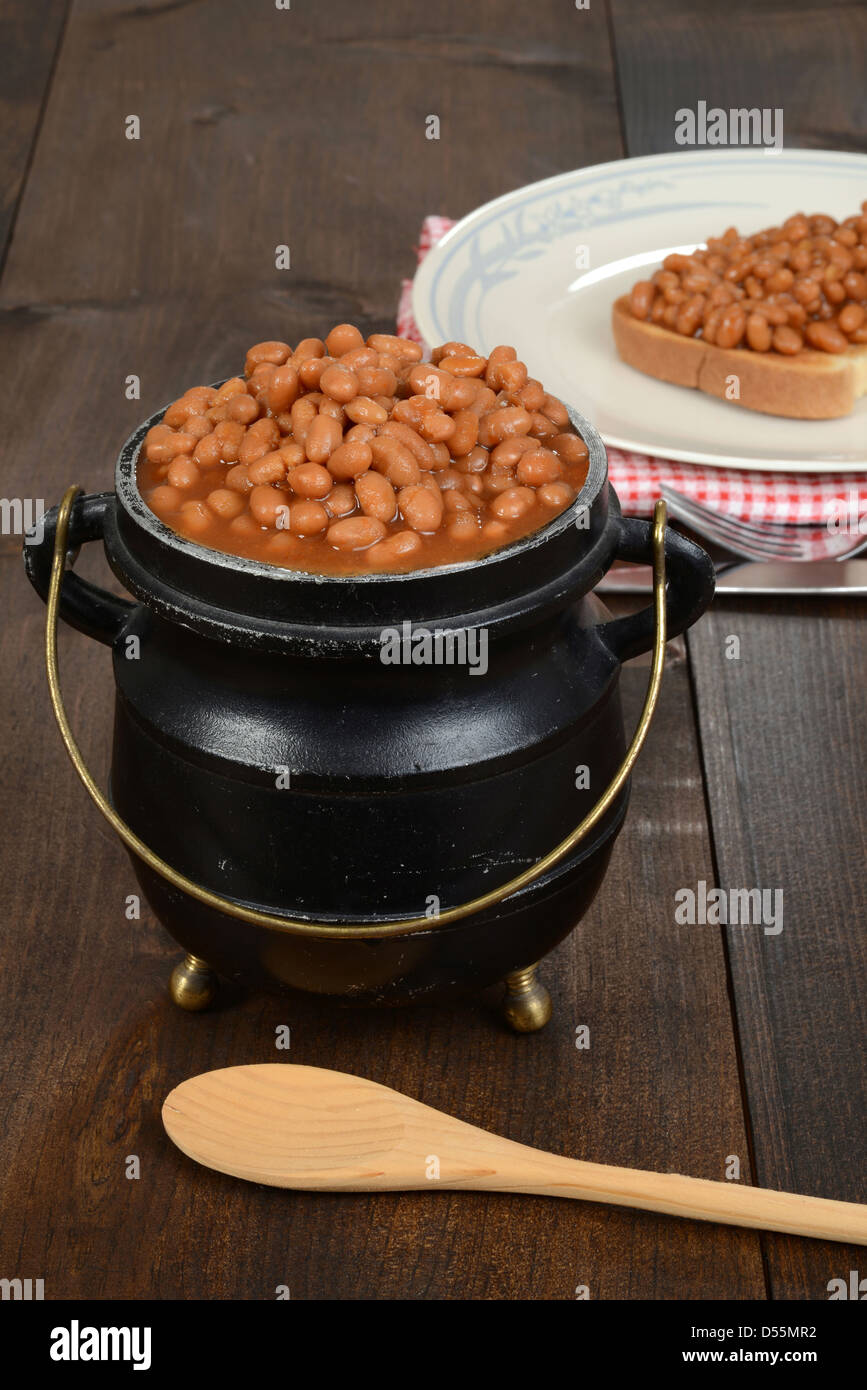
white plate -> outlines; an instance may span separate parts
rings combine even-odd
[[[851,416],[830,422],[792,421],[745,410],[699,392],[655,381],[619,361],[610,329],[610,304],[672,249],[689,250],[733,224],[746,234],[780,222],[795,211],[824,212],[840,218],[856,213],[867,194],[867,155],[803,150],[768,152],[743,149],[688,152],[624,160],[571,172],[516,190],[476,210],[457,224],[427,256],[413,281],[413,315],[428,345],[456,339],[489,351],[500,342],[513,344],[535,377],[593,421],[608,444],[675,459],[728,467],[800,471],[867,470],[867,398],[860,400]]]

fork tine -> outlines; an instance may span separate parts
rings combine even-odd
[[[692,498],[688,498],[663,483],[661,490],[666,497],[692,509],[696,514],[704,517],[711,523],[725,523],[737,526],[742,533],[761,539],[767,538],[769,532],[782,532],[781,540],[787,533],[796,532],[800,533],[804,529],[796,523],[771,520],[761,523],[756,523],[738,518],[733,518],[717,512],[708,506]],[[811,529],[822,530],[821,524]]]
[[[770,523],[766,526],[717,512],[691,498],[687,498],[664,486],[660,489],[673,506],[679,506],[713,526],[730,530],[740,535],[781,544],[794,543],[801,537],[802,529],[782,523]],[[814,528],[821,531],[821,527]]]
[[[696,513],[704,516],[710,521],[726,520],[735,524],[747,534],[759,537],[767,536],[769,532],[773,533],[778,532],[785,534],[810,529],[823,530],[821,523],[804,526],[800,524],[770,519],[765,522],[752,522],[748,520],[723,516],[708,506],[694,499],[683,497],[683,503],[693,508]],[[673,500],[682,496],[664,485],[661,490],[669,495]]]
[[[672,514],[692,525],[709,539],[717,541],[725,547],[753,558],[796,558],[805,553],[805,546],[795,538],[767,536],[759,533],[745,535],[739,523],[694,507],[689,499],[667,495],[668,489],[662,488],[663,494],[669,503]]]

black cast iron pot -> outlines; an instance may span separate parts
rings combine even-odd
[[[67,571],[58,607],[63,620],[112,648],[117,692],[110,795],[115,811],[149,849],[191,881],[244,908],[357,930],[324,939],[244,921],[183,891],[134,853],[136,874],[153,911],[188,955],[172,982],[177,1002],[199,1008],[211,998],[212,969],[256,987],[303,990],[362,1002],[405,1003],[511,979],[514,1025],[530,1028],[545,1020],[544,1003],[529,971],[582,917],[598,889],[626,810],[627,786],[587,837],[553,868],[498,905],[446,925],[434,915],[509,881],[556,846],[589,812],[620,766],[625,744],[618,689],[620,663],[653,645],[653,609],[614,620],[591,591],[615,559],[651,561],[651,523],[623,518],[608,480],[604,445],[586,420],[571,417],[591,452],[587,482],[573,505],[542,530],[480,560],[404,575],[314,576],[216,552],[177,535],[151,513],[138,492],[134,467],[141,441],[162,410],[131,435],[118,460],[115,492],[77,498],[69,520],[68,548],[101,538],[110,566],[137,602],[117,599]],[[487,671],[473,675],[471,665],[382,664],[382,633],[409,623],[416,629],[484,632],[487,638]],[[679,633],[699,617],[713,594],[713,567],[702,549],[670,530],[665,536],[668,635]],[[42,598],[47,596],[58,508],[46,515],[42,542],[25,546],[26,571]],[[430,929],[382,937],[363,928],[428,914]]]

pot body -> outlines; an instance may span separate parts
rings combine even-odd
[[[604,447],[591,425],[571,413],[590,453],[587,482],[573,505],[543,529],[481,560],[412,574],[322,577],[219,554],[174,534],[150,512],[137,490],[137,450],[159,411],[132,435],[118,459],[115,492],[76,499],[70,517],[68,545],[102,539],[108,561],[135,601],[120,600],[67,571],[59,600],[63,620],[112,647],[117,691],[110,793],[116,810],[147,847],[184,876],[233,903],[289,918],[352,925],[430,915],[431,929],[382,937],[324,938],[250,924],[182,892],[134,855],[141,886],[160,921],[183,948],[236,980],[279,990],[296,988],[354,1001],[399,1003],[477,988],[533,963],[556,945],[580,919],[598,889],[627,805],[625,789],[586,838],[552,869],[495,907],[443,926],[435,915],[509,881],[564,839],[598,802],[621,762],[625,743],[618,693],[620,663],[654,643],[654,608],[613,620],[591,591],[615,559],[651,561],[651,524],[622,517],[608,481]],[[668,631],[675,636],[699,616],[713,595],[713,566],[700,548],[670,530],[665,535]],[[42,540],[24,547],[28,575],[43,598],[48,590],[58,509],[44,517]],[[463,635],[474,660],[417,662],[418,637],[439,632]]]
[[[625,752],[616,659],[600,636],[603,606],[588,597],[555,617],[489,645],[487,672],[474,676],[468,666],[386,665],[374,658],[335,660],[247,651],[184,632],[141,606],[114,654],[117,695],[111,788],[114,807],[151,849],[190,879],[235,901],[288,916],[344,922],[417,916],[469,900],[513,877],[547,853],[588,814]],[[549,874],[500,906],[453,925],[394,939],[336,941],[294,936],[246,924],[188,898],[135,859],[145,896],[178,943],[227,975],[261,986],[294,987],[370,1002],[397,1002],[485,985],[543,956],[571,929],[595,895],[626,806],[623,794],[588,842]]]

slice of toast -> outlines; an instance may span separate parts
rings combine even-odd
[[[656,379],[702,391],[755,411],[791,418],[819,420],[836,418],[850,414],[858,397],[867,394],[867,346],[851,345],[844,353],[834,354],[806,349],[790,357],[771,351],[764,353],[745,348],[723,349],[631,315],[628,296],[621,296],[612,307],[612,328],[619,355],[627,364]],[[736,392],[732,378],[737,378]]]

